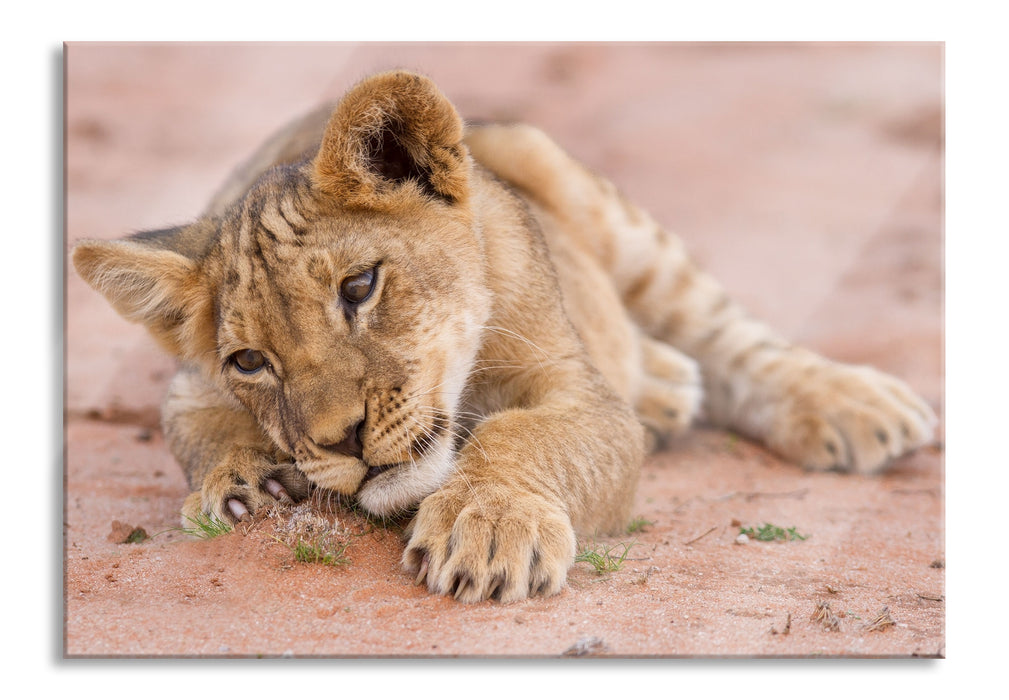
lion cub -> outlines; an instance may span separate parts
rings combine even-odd
[[[575,532],[619,531],[626,527],[645,448],[682,431],[699,415],[761,441],[788,459],[810,468],[873,472],[932,438],[936,416],[903,382],[868,368],[839,365],[789,343],[746,314],[713,279],[692,265],[679,241],[536,129],[526,126],[465,127],[456,111],[429,79],[403,71],[370,77],[350,90],[334,109],[309,115],[267,143],[191,225],[133,235],[120,241],[83,241],[72,251],[76,270],[126,318],[143,324],[182,364],[163,407],[164,433],[193,490],[182,511],[236,521],[278,499],[302,500],[314,486],[352,495],[372,514],[389,515],[416,508],[402,562],[432,591],[467,601],[516,599],[560,591],[575,553]]]

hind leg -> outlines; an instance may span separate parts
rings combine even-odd
[[[703,388],[699,366],[694,360],[667,344],[642,335],[641,347],[642,371],[634,404],[639,419],[648,430],[651,437],[649,447],[654,450],[666,446],[670,440],[686,431],[699,415],[703,397]]]
[[[611,279],[629,315],[644,333],[682,351],[700,363],[705,387],[704,418],[759,440],[793,462],[815,469],[837,469],[869,473],[883,469],[895,458],[931,441],[937,419],[932,409],[903,382],[876,370],[837,363],[788,342],[766,325],[753,318],[711,277],[692,263],[681,240],[665,231],[646,213],[622,197],[612,183],[586,170],[541,132],[528,126],[486,128],[472,133],[469,139],[473,152],[503,178],[517,187],[557,222],[557,231],[594,258]],[[666,393],[647,371],[637,404],[644,421],[668,426],[669,417],[662,423]]]

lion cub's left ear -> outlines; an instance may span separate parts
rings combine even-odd
[[[325,130],[320,150],[313,163],[314,183],[319,190],[336,198],[345,206],[385,209],[395,206],[399,195],[409,190],[452,203],[459,203],[467,199],[469,164],[466,148],[462,143],[463,123],[454,107],[429,78],[403,71],[393,71],[368,78],[351,89],[338,104]]]

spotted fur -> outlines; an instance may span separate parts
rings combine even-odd
[[[403,564],[431,589],[468,602],[494,597],[506,601],[559,591],[574,557],[575,533],[617,531],[627,523],[646,443],[653,446],[685,430],[699,415],[758,439],[804,467],[872,472],[932,438],[934,413],[901,382],[868,368],[836,364],[788,342],[745,313],[710,276],[696,268],[677,239],[537,130],[524,125],[465,128],[454,108],[426,77],[394,71],[363,80],[332,109],[314,112],[270,141],[228,181],[196,223],[110,242],[84,241],[72,256],[78,272],[127,318],[141,322],[184,367],[172,382],[163,412],[165,435],[193,490],[182,512],[235,519],[279,498],[299,500],[314,486],[354,495],[365,509],[382,516],[415,508]]]

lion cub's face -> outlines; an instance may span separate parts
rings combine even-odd
[[[385,514],[413,503],[436,488],[450,471],[456,410],[477,345],[487,308],[477,241],[467,218],[446,202],[417,199],[403,211],[368,213],[313,206],[308,183],[296,172],[280,171],[252,190],[240,212],[233,213],[205,267],[218,284],[216,346],[220,384],[250,410],[277,445],[295,457],[300,468],[318,485],[346,493],[356,493],[370,511]]]
[[[163,345],[183,359],[201,365],[223,393],[250,410],[265,433],[319,486],[355,494],[368,510],[383,515],[414,504],[437,487],[451,471],[457,408],[490,306],[484,282],[479,237],[469,213],[469,158],[461,142],[463,128],[453,108],[427,80],[394,72],[351,91],[334,111],[317,155],[301,164],[271,169],[224,217],[115,242],[80,244],[73,257],[79,272],[126,316],[144,322]]]

